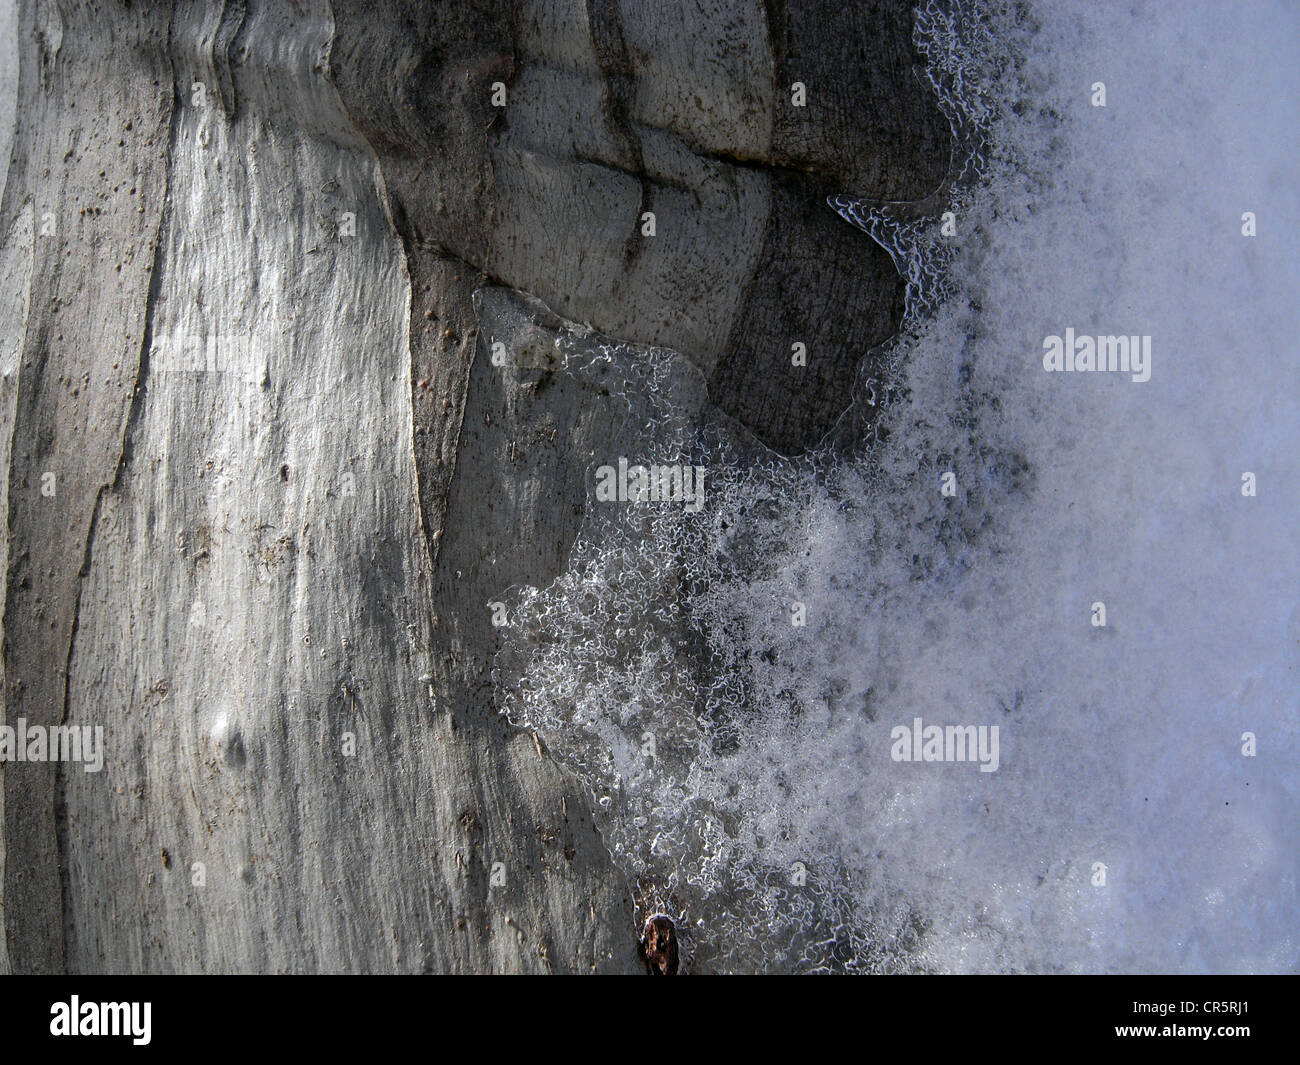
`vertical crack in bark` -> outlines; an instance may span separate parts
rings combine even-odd
[[[247,9],[246,0],[223,0],[218,23],[211,40],[210,55],[222,104],[232,125],[238,116],[238,100],[233,69],[235,62],[235,51],[246,29]]]
[[[477,358],[478,345],[477,338],[472,344],[464,376],[464,385],[456,411],[456,422],[448,450],[450,454],[450,468],[447,473],[443,487],[444,496],[449,501],[459,467],[461,437],[468,404],[469,387]],[[430,543],[434,530],[425,530],[425,538],[430,558],[430,573],[431,577],[440,550],[441,538]],[[420,489],[420,471],[418,461],[415,465],[415,475],[417,483],[417,494]],[[417,510],[422,516],[423,508],[417,496]]]
[[[105,494],[116,491],[132,454],[132,435],[141,413],[146,393],[150,350],[152,345],[154,310],[159,296],[164,235],[169,211],[170,173],[179,131],[180,108],[173,90],[166,152],[163,161],[162,202],[153,236],[153,251],[146,297],[140,352],[112,481],[99,487],[94,500],[79,568],[62,681],[63,691],[58,723],[60,727],[66,726],[70,708],[71,673],[80,621],[82,595],[89,572]],[[66,954],[71,921],[70,872],[67,862],[68,853],[66,792],[68,771],[62,760],[54,762],[55,785],[54,810],[56,863],[59,879],[61,925],[60,961],[66,971]],[[170,57],[172,23],[169,17],[166,55]],[[171,74],[174,91],[176,74],[172,67]]]
[[[646,213],[652,210],[653,184],[647,175],[641,140],[630,118],[635,95],[634,75],[623,33],[621,12],[617,0],[586,0],[591,43],[604,83],[601,98],[601,106],[609,129],[616,138],[623,168],[638,178],[640,186],[640,201],[631,231],[624,245],[623,260],[625,267],[630,267],[646,246],[641,231],[642,221]]]
[[[407,444],[411,454],[413,475],[412,489],[417,531],[423,544],[422,556],[426,566],[425,578],[431,598],[424,608],[431,613],[435,568],[439,547],[424,517],[429,491],[421,476],[420,450],[417,446],[416,431],[420,421],[415,406],[415,390],[419,372],[414,325],[419,299],[419,281],[426,272],[421,269],[412,248],[416,239],[402,202],[390,189],[379,148],[351,112],[335,77],[333,57],[339,31],[333,4],[327,4],[330,29],[321,64],[321,75],[330,87],[338,107],[365,148],[375,169],[376,197],[395,239],[407,278],[408,302],[405,343],[407,382],[406,397],[410,426]],[[462,421],[465,406],[462,394],[457,417]],[[447,488],[455,472],[454,463],[447,479]],[[458,443],[460,428],[458,423],[454,443]]]

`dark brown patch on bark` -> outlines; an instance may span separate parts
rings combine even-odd
[[[677,975],[679,971],[679,948],[675,927],[671,919],[661,914],[648,919],[640,945],[641,956],[645,963],[649,975]]]

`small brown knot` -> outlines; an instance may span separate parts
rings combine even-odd
[[[679,949],[674,922],[664,914],[657,914],[650,917],[646,922],[640,945],[640,952],[650,975],[677,975],[679,971]]]

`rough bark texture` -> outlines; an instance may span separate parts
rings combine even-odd
[[[540,364],[495,368],[488,345],[543,349],[562,317],[623,341],[677,348],[702,370],[713,401],[767,445],[788,453],[816,445],[845,409],[859,361],[898,327],[903,286],[884,252],[824,206],[832,190],[881,199],[922,199],[942,183],[948,164],[948,128],[916,73],[905,3],[593,0],[143,3],[26,1],[18,6],[17,123],[0,218],[0,460],[4,460],[4,721],[104,726],[105,771],[37,761],[2,765],[0,965],[16,971],[637,971],[641,919],[599,840],[587,796],[493,708],[489,670],[496,643],[487,602],[512,583],[545,584],[562,568],[582,510],[588,466],[623,414],[610,398]],[[791,370],[791,342],[807,343],[811,373]],[[792,106],[793,82],[806,85],[808,107]]]

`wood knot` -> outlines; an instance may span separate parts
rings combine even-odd
[[[664,914],[655,914],[646,921],[640,945],[640,953],[650,975],[677,975],[679,971],[679,946],[674,922]]]

